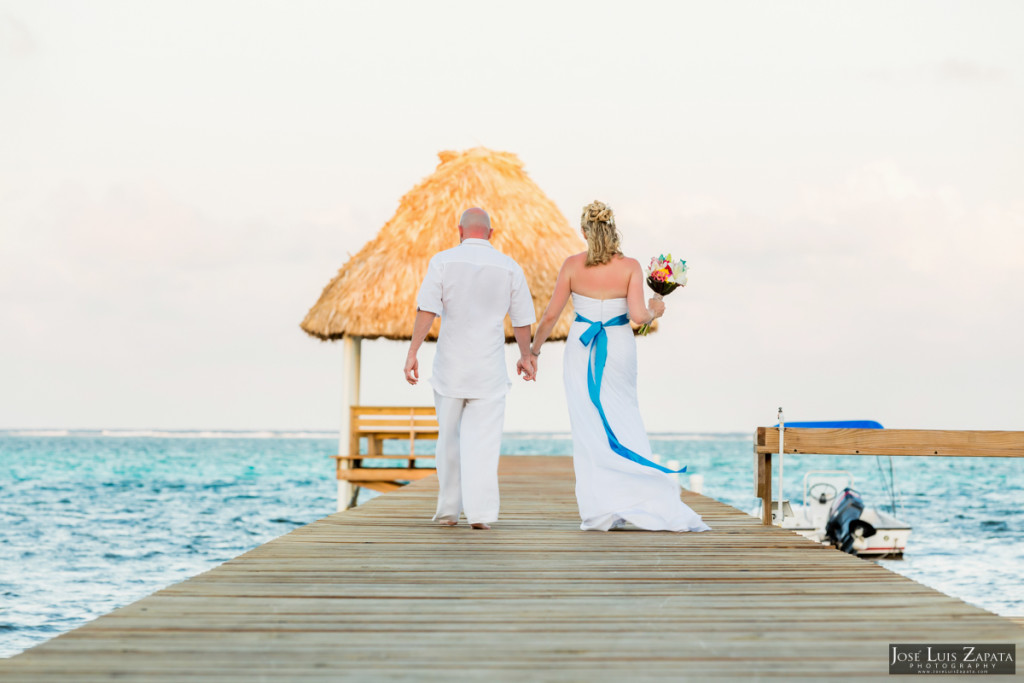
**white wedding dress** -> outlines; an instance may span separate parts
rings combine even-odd
[[[627,522],[646,530],[703,531],[710,529],[695,512],[680,500],[680,487],[674,476],[631,460],[613,450],[599,412],[591,400],[588,388],[588,368],[591,358],[591,347],[583,344],[580,338],[592,325],[578,320],[571,325],[564,354],[564,382],[572,429],[576,493],[583,530],[609,530]],[[600,387],[600,401],[609,425],[618,442],[643,459],[651,460],[651,449],[639,409],[637,394],[637,356],[635,339],[629,324],[618,324],[602,328],[607,336],[607,358]],[[628,311],[626,298],[600,300],[573,293],[573,302],[577,314],[593,322],[609,322]]]

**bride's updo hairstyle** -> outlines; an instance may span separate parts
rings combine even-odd
[[[608,263],[614,255],[621,255],[619,234],[615,226],[614,215],[610,206],[596,200],[590,204],[584,207],[581,219],[581,227],[586,238],[588,246],[588,250],[585,265],[590,266]]]

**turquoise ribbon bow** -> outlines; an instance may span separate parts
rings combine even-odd
[[[673,474],[686,472],[686,466],[679,470],[671,470],[636,453],[620,443],[611,429],[600,401],[600,390],[607,358],[607,334],[604,328],[608,327],[626,325],[629,320],[626,313],[604,322],[590,320],[577,313],[575,321],[582,322],[590,326],[580,335],[580,342],[590,348],[587,378],[589,397],[600,415],[611,449],[621,456],[636,463],[656,469],[663,472]]]

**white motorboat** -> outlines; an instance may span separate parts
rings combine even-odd
[[[802,504],[795,504],[783,499],[781,526],[822,544],[833,545],[858,556],[881,558],[900,558],[905,550],[911,531],[911,526],[895,517],[895,496],[892,503],[892,514],[877,508],[865,506],[854,486],[854,478],[850,472],[841,470],[814,470],[804,475]],[[780,525],[778,500],[774,500],[771,509],[773,525]],[[752,515],[761,517],[761,500]]]

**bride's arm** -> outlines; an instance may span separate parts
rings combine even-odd
[[[650,322],[664,314],[665,306],[662,301],[651,299],[645,307],[644,302],[644,275],[639,262],[634,259],[630,259],[630,276],[627,288],[627,300],[629,316],[634,323],[642,325]]]
[[[566,259],[561,268],[557,277],[552,296],[542,316],[535,333],[531,351],[537,355],[540,348],[550,335],[569,298],[570,290],[569,259]]]

